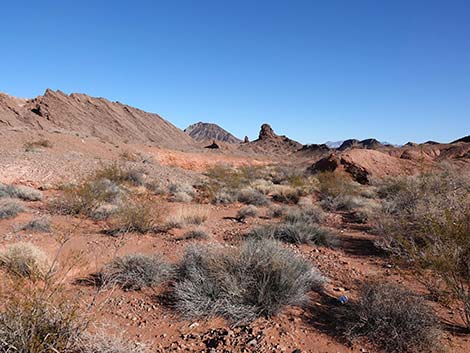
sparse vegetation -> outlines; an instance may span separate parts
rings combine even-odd
[[[107,288],[117,286],[125,290],[133,291],[148,287],[153,287],[171,278],[173,273],[173,267],[162,261],[156,256],[152,256],[140,254],[132,254],[116,258],[104,267],[102,271],[98,275],[99,282],[98,284]]]
[[[429,352],[437,347],[439,340],[439,322],[433,310],[419,297],[394,285],[381,283],[368,283],[363,286],[358,301],[343,306],[337,309],[336,321],[343,335],[350,340],[354,340],[360,337],[366,337],[374,344],[388,352]]]
[[[20,227],[20,230],[24,230],[34,232],[50,233],[51,231],[51,223],[49,218],[45,217],[39,217],[41,218],[37,218],[33,219],[27,223]]]
[[[190,246],[178,268],[178,277],[174,286],[175,306],[186,317],[195,318],[221,316],[227,319],[233,324],[240,324],[249,322],[260,316],[268,317],[276,314],[284,307],[290,305],[302,305],[307,299],[307,293],[311,290],[321,290],[325,279],[311,264],[292,252],[281,247],[277,242],[270,240],[252,240],[245,241],[240,247],[225,247],[217,245],[197,246]]]
[[[11,245],[5,250],[0,253],[0,266],[4,268],[10,273],[20,277],[26,277],[34,279],[38,279],[42,278],[48,269],[49,266],[47,257],[42,250],[30,243],[19,242]]]
[[[0,219],[4,219],[16,217],[20,212],[24,212],[24,208],[22,204],[15,200],[10,200],[6,199],[4,200],[0,199]]]
[[[120,206],[119,209],[115,212],[111,221],[112,226],[111,233],[116,234],[121,233],[136,232],[144,234],[155,229],[157,225],[161,220],[163,216],[163,208],[157,205],[151,200],[144,198],[138,198],[134,200],[128,200],[128,202]]]
[[[209,234],[205,231],[201,229],[193,229],[195,230],[190,230],[184,233],[183,238],[184,239],[206,239],[210,238]]]
[[[18,198],[27,201],[37,201],[42,199],[42,193],[35,189],[28,187],[24,186],[6,185],[0,184],[0,198],[6,198],[4,197],[14,198]]]
[[[178,209],[171,213],[166,223],[168,228],[182,228],[188,225],[201,225],[207,220],[208,216],[208,211],[204,207],[196,206],[185,206]]]
[[[38,139],[40,140],[25,143],[24,146],[25,151],[28,152],[32,152],[36,150],[38,148],[51,148],[54,146],[53,145],[49,140],[45,139]]]
[[[250,205],[261,206],[265,206],[269,204],[269,201],[267,197],[262,193],[252,188],[244,188],[240,190],[239,190],[236,195],[236,199],[240,202]]]
[[[252,205],[248,205],[248,206],[243,207],[239,210],[238,210],[236,218],[240,221],[244,221],[246,218],[255,217],[258,215],[258,210],[256,207]]]
[[[104,167],[96,171],[92,179],[97,180],[106,179],[118,185],[121,184],[128,183],[135,186],[139,186],[144,185],[145,181],[145,176],[143,172],[137,169],[130,169],[122,167],[119,164],[115,163]]]
[[[284,242],[296,244],[304,244],[326,246],[332,247],[338,245],[338,237],[332,232],[325,228],[313,223],[304,222],[287,223],[282,223],[267,225],[255,228],[249,232],[248,236],[258,239],[276,239]]]

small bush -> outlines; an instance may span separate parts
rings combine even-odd
[[[104,204],[99,206],[98,206],[94,209],[90,210],[89,215],[93,220],[106,220],[117,213],[120,209],[119,206],[111,204]]]
[[[285,242],[295,244],[302,244],[326,246],[335,247],[338,243],[338,237],[333,233],[327,229],[311,223],[301,222],[296,222],[294,223],[284,223],[262,226],[254,229],[249,232],[248,236],[258,239],[276,239]]]
[[[308,298],[307,293],[311,290],[321,290],[325,280],[315,267],[301,257],[290,251],[281,247],[277,242],[270,240],[251,240],[245,242],[239,247],[225,247],[214,245],[189,247],[178,269],[178,276],[174,286],[175,306],[186,317],[195,318],[221,316],[227,319],[233,324],[247,323],[261,316],[268,317],[276,314],[286,306],[304,304]]]
[[[167,221],[167,228],[181,228],[188,225],[201,225],[207,220],[208,216],[208,212],[205,208],[201,207],[186,207],[188,206],[177,209],[170,216]]]
[[[86,323],[78,317],[78,307],[64,301],[58,304],[51,303],[41,296],[37,294],[35,295],[10,298],[0,313],[0,352],[49,353],[76,353],[81,352],[80,348],[80,339],[86,327]]]
[[[274,201],[288,204],[297,204],[302,194],[301,190],[291,187],[287,186],[283,186],[281,187],[277,187],[274,192],[272,196],[272,197]]]
[[[283,206],[276,205],[272,205],[268,211],[267,216],[270,218],[279,218],[284,217],[284,215],[288,212],[289,208],[287,205],[281,205]]]
[[[196,192],[193,186],[189,184],[181,183],[174,183],[169,186],[169,191],[171,194],[184,193],[192,197],[194,197],[194,196]]]
[[[318,207],[312,205],[307,207],[299,208],[290,208],[286,210],[283,216],[284,220],[288,223],[296,223],[300,222],[305,223],[321,223],[325,218],[325,213]]]
[[[143,172],[139,170],[135,169],[126,169],[122,167],[115,163],[104,167],[101,169],[96,171],[92,179],[97,180],[103,179],[107,179],[115,184],[119,184],[128,183],[132,185],[139,186],[143,185],[145,182],[145,177]]]
[[[243,207],[239,210],[238,210],[236,218],[240,221],[242,221],[250,217],[256,217],[258,214],[258,210],[255,206],[251,205],[249,205],[244,207]]]
[[[191,230],[186,232],[183,236],[184,239],[207,239],[210,237],[208,233],[205,231],[201,229],[194,229],[196,230]]]
[[[112,233],[120,233],[137,232],[143,234],[154,230],[157,224],[161,219],[163,213],[163,209],[157,206],[152,200],[142,199],[138,199],[136,200],[131,200],[127,203],[119,207],[119,208],[114,215],[112,221]]]
[[[237,201],[237,198],[234,192],[226,189],[222,189],[216,193],[213,199],[213,203],[218,204],[231,204]]]
[[[246,188],[239,191],[238,190],[237,196],[237,200],[240,202],[251,205],[260,206],[264,206],[269,204],[269,200],[268,199],[265,195],[258,191],[254,189],[250,188]]]
[[[58,198],[52,201],[49,206],[52,210],[61,214],[77,215],[82,214],[88,216],[92,215],[99,206],[108,203],[115,203],[120,202],[125,193],[123,189],[117,184],[109,179],[102,178],[85,181],[77,186],[73,185],[64,187],[63,194]]]
[[[23,212],[24,212],[25,208],[18,202],[14,200],[1,200],[0,198],[0,219],[4,219],[11,218],[15,217],[18,213]]]
[[[355,196],[359,194],[359,184],[353,181],[347,174],[331,172],[323,172],[315,175],[319,182],[319,190],[321,199],[328,198],[336,198],[340,196]]]
[[[171,194],[170,201],[173,202],[190,203],[193,201],[193,197],[190,195],[184,192],[177,192],[172,195]]]
[[[419,297],[394,285],[379,283],[370,283],[364,285],[361,291],[360,299],[356,302],[338,308],[336,321],[345,337],[351,340],[361,337],[366,337],[373,343],[388,352],[413,352],[417,351],[428,352],[436,347],[439,337],[439,322],[433,310]]]
[[[28,142],[24,144],[24,148],[26,152],[31,152],[35,150],[37,148],[43,147],[44,148],[51,148],[54,146],[53,145],[49,140],[45,139],[40,139],[40,140],[29,142]]]
[[[145,188],[151,192],[155,195],[163,195],[167,192],[165,190],[159,182],[155,181],[150,181],[144,184]]]
[[[34,232],[50,233],[51,231],[51,224],[50,219],[45,217],[40,217],[42,218],[37,218],[32,220],[26,224],[20,227],[22,228],[19,229]]]
[[[173,271],[173,267],[167,263],[163,262],[156,256],[151,256],[139,254],[132,254],[117,258],[105,266],[98,276],[100,285],[104,287],[109,287],[118,286],[123,289],[131,291],[140,290],[146,287],[153,287],[171,278]]]
[[[6,250],[0,253],[0,265],[13,274],[20,277],[26,277],[34,279],[39,279],[45,274],[48,269],[48,262],[47,257],[44,252],[37,247],[30,243],[25,243],[21,242],[9,246]]]
[[[0,184],[0,198],[4,197],[17,198],[27,201],[37,201],[42,199],[42,193],[39,191],[29,187],[23,186],[6,185]]]

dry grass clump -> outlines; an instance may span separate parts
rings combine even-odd
[[[86,326],[85,322],[80,319],[78,313],[78,307],[64,301],[59,304],[54,304],[38,295],[27,296],[9,298],[0,313],[0,352],[49,353],[76,353],[81,352],[79,342],[81,336]]]
[[[229,204],[233,203],[237,201],[236,195],[232,191],[225,189],[223,189],[219,191],[213,196],[213,203],[218,204]]]
[[[181,184],[174,183],[169,186],[170,197],[170,201],[175,202],[190,203],[196,195],[196,191],[192,185],[188,184],[181,183]]]
[[[0,266],[4,268],[9,272],[20,277],[26,277],[34,279],[39,279],[44,276],[49,268],[49,263],[46,254],[41,249],[30,243],[21,242],[10,245],[6,250],[0,252]]]
[[[138,198],[133,200],[127,200],[127,202],[123,203],[114,214],[111,220],[112,228],[110,232],[113,234],[136,232],[143,234],[155,230],[157,225],[161,221],[165,209],[151,200],[146,198]]]
[[[165,188],[157,181],[153,180],[150,181],[145,183],[145,188],[155,195],[164,195],[166,192]]]
[[[178,276],[174,285],[174,296],[176,308],[186,317],[195,318],[220,316],[225,318],[233,324],[240,324],[247,323],[261,316],[268,317],[276,314],[286,306],[293,305],[301,305],[308,299],[307,295],[310,290],[321,290],[325,279],[315,267],[301,257],[290,251],[281,247],[277,242],[270,240],[256,240],[252,239],[245,242],[239,247],[224,247],[216,245],[198,246],[189,247],[178,269]]]
[[[40,147],[47,148],[51,148],[54,146],[53,145],[49,140],[45,139],[40,139],[40,140],[29,142],[28,142],[24,144],[24,148],[26,152],[32,152],[36,150],[36,148],[42,148]]]
[[[259,211],[258,210],[255,206],[251,205],[250,205],[243,207],[239,210],[238,210],[236,218],[240,221],[244,221],[246,218],[255,217],[257,216]]]
[[[272,195],[273,200],[279,202],[289,204],[296,204],[299,202],[300,198],[303,194],[301,190],[297,188],[290,186],[289,186],[280,185],[275,188],[274,187],[274,191]]]
[[[32,220],[20,227],[20,230],[22,230],[41,233],[50,233],[51,231],[51,222],[49,218],[45,217],[39,217],[41,218],[36,218]]]
[[[282,216],[287,223],[319,223],[323,222],[325,218],[325,214],[322,209],[314,205],[306,206],[299,208],[287,208]]]
[[[117,286],[124,290],[131,291],[141,290],[143,288],[156,286],[172,277],[173,273],[173,266],[161,261],[160,257],[140,254],[131,254],[116,258],[104,267],[98,275],[98,284],[107,288]]]
[[[11,198],[18,198],[27,201],[37,201],[42,200],[43,196],[41,192],[35,189],[28,187],[24,186],[6,185],[0,184],[0,198],[8,197]]]
[[[85,180],[79,185],[64,186],[62,195],[58,198],[53,200],[49,206],[55,211],[61,214],[77,215],[82,214],[91,217],[97,208],[104,204],[117,203],[121,200],[125,193],[125,191],[117,184],[109,179],[104,178]]]
[[[331,211],[338,210],[351,210],[360,206],[360,199],[359,197],[361,189],[360,185],[354,181],[346,174],[330,172],[317,173],[316,176],[319,182],[319,194],[321,201],[321,205],[326,209]]]
[[[186,207],[181,207],[171,213],[167,220],[167,228],[182,228],[188,225],[201,225],[207,220],[208,216],[208,210],[201,206],[184,206]]]
[[[270,202],[268,198],[262,193],[252,188],[243,188],[236,193],[236,198],[239,202],[244,203],[250,205],[261,206],[265,206],[269,204]]]
[[[7,199],[3,200],[0,199],[0,219],[5,219],[14,217],[20,213],[25,211],[23,205],[15,200],[11,200]]]
[[[289,210],[289,206],[285,205],[277,205],[275,204],[271,206],[270,207],[267,213],[267,217],[272,218],[280,218],[284,216],[288,211]]]
[[[338,308],[336,320],[344,336],[351,341],[361,337],[366,337],[375,345],[388,352],[429,352],[437,347],[439,340],[439,322],[434,312],[424,301],[421,297],[416,296],[408,291],[394,285],[381,283],[369,283],[364,285],[361,291],[359,300]]]
[[[145,181],[145,176],[142,170],[125,168],[121,166],[116,163],[109,165],[104,167],[96,171],[92,179],[97,180],[102,179],[106,179],[117,184],[123,184],[128,183],[135,186],[139,186],[144,185]]]
[[[327,229],[316,224],[305,222],[295,222],[293,223],[281,223],[262,226],[254,229],[249,232],[248,236],[258,239],[276,239],[287,243],[298,244],[303,244],[324,246],[335,247],[338,243],[338,239],[337,235]]]
[[[119,206],[112,204],[102,204],[93,209],[91,209],[89,213],[89,217],[93,219],[98,221],[101,220],[106,220],[117,213],[119,209]]]
[[[205,230],[201,229],[193,229],[195,230],[190,230],[184,233],[184,234],[182,238],[185,239],[206,239],[210,238],[210,236]]]

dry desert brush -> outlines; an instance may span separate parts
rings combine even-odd
[[[15,200],[11,200],[7,199],[4,200],[0,199],[0,219],[4,219],[16,217],[17,215],[25,210],[22,204]]]
[[[99,285],[105,287],[112,287],[117,286],[125,290],[132,291],[148,287],[153,287],[171,278],[175,267],[164,262],[156,255],[131,254],[116,258],[106,265],[98,275],[97,277]]]
[[[20,277],[26,277],[36,279],[42,278],[48,270],[49,263],[47,257],[43,251],[31,243],[20,242],[11,245],[5,250],[0,253],[0,266],[6,269],[10,273]]]
[[[8,185],[0,184],[0,198],[8,197],[11,198],[18,198],[27,201],[37,201],[41,200],[43,196],[41,192],[35,189],[26,186],[22,186]]]
[[[388,352],[430,352],[438,346],[440,332],[438,320],[433,310],[425,303],[424,299],[413,294],[395,285],[371,282],[364,285],[360,292],[360,298],[355,302],[351,302],[337,309],[336,314],[336,320],[343,336],[351,341],[361,337],[366,337],[375,345]]]
[[[318,270],[300,256],[284,248],[276,241],[264,239],[251,239],[246,241],[238,247],[226,247],[214,244],[203,246],[190,246],[179,265],[177,278],[174,285],[174,298],[176,307],[185,317],[194,318],[222,316],[235,325],[249,322],[260,316],[268,317],[276,314],[288,305],[300,305],[306,302],[308,292],[312,290],[320,291],[325,280]]]

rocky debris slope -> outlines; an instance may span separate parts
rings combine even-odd
[[[180,148],[195,146],[192,138],[176,127],[156,114],[146,112],[118,102],[112,102],[103,98],[96,98],[83,94],[75,93],[68,95],[60,91],[53,91],[48,89],[43,96],[28,100],[17,99],[4,94],[0,95],[0,126],[5,125],[11,128],[26,128],[50,131],[56,130],[73,133],[84,136],[94,136],[111,142],[116,141],[138,143],[149,143],[163,147]]]
[[[232,143],[236,144],[242,141],[221,127],[215,124],[211,123],[198,122],[187,127],[184,131],[185,132],[194,139],[198,141],[208,141],[212,140],[219,141],[227,143]]]

